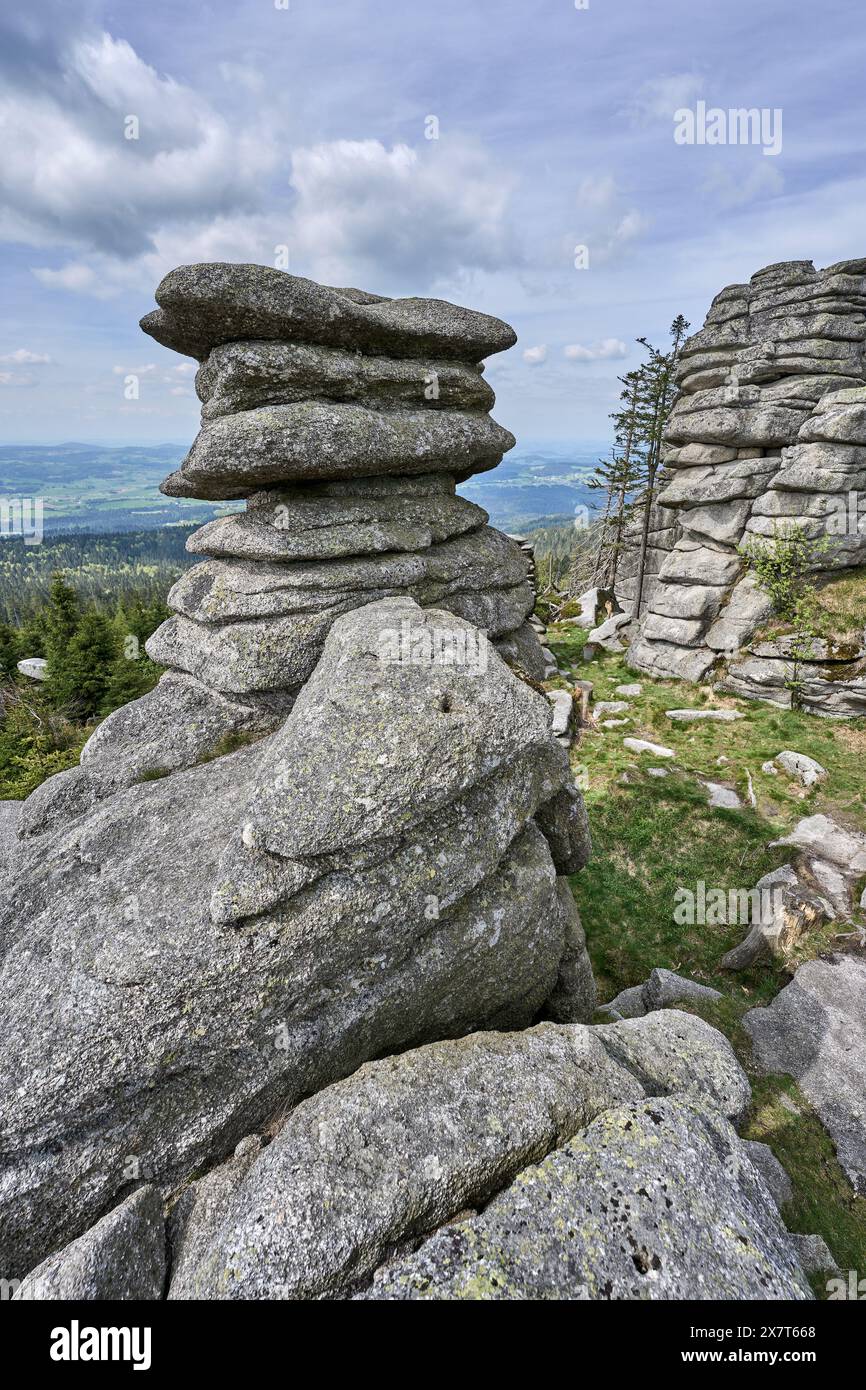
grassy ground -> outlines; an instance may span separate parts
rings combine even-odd
[[[823,1235],[840,1267],[866,1272],[866,1200],[855,1196],[836,1158],[831,1140],[790,1077],[760,1075],[741,1018],[748,1009],[766,1004],[788,983],[797,964],[828,949],[851,949],[850,924],[827,924],[798,946],[796,956],[783,963],[768,961],[736,974],[719,970],[720,957],[746,934],[743,925],[678,925],[673,916],[677,888],[750,889],[763,874],[787,861],[792,852],[770,845],[803,817],[823,811],[849,827],[866,830],[866,721],[836,722],[715,694],[711,689],[680,682],[656,682],[628,670],[621,657],[603,656],[585,664],[581,658],[585,634],[572,626],[549,628],[548,643],[568,675],[547,684],[570,686],[576,678],[592,680],[595,700],[616,699],[615,686],[640,682],[642,695],[629,699],[628,725],[610,730],[586,730],[571,754],[586,798],[593,833],[594,859],[571,883],[581,912],[602,1001],[646,979],[653,967],[663,966],[720,990],[725,998],[696,1010],[727,1034],[753,1083],[753,1102],[743,1135],[768,1143],[790,1174],[795,1196],[784,1212],[790,1230]],[[808,793],[781,773],[775,777],[761,771],[762,764],[786,748],[814,756],[830,773],[826,781]],[[665,717],[668,708],[734,708],[746,717],[733,723],[679,724]],[[700,777],[731,786],[745,803],[742,810],[710,809]],[[641,737],[675,750],[671,761],[624,749],[623,736]],[[648,767],[665,766],[670,774],[662,779],[649,776]],[[748,773],[758,802],[754,809],[747,802]]]

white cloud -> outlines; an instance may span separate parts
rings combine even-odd
[[[149,296],[167,271],[180,264],[216,260],[274,263],[275,246],[286,240],[286,221],[277,215],[241,215],[214,218],[204,225],[188,222],[156,230],[153,235],[153,250],[131,260],[99,252],[71,261],[58,270],[36,267],[32,272],[45,287],[90,295],[104,300],[129,291]]]
[[[263,120],[236,126],[191,89],[161,75],[141,60],[128,42],[103,34],[73,40],[60,59],[58,68],[45,73],[41,82],[19,90],[10,84],[0,102],[0,172],[4,187],[4,203],[0,218],[0,237],[44,245],[76,246],[126,259],[153,249],[156,231],[189,217],[202,222],[219,215],[251,208],[260,197],[262,177],[272,169],[277,157],[276,141]],[[45,284],[75,290],[99,290],[75,262],[59,271],[43,270],[40,277]],[[137,118],[139,139],[124,138],[128,117]]]
[[[51,363],[51,359],[48,355],[35,353],[25,348],[20,348],[9,353],[0,355],[0,362],[21,365],[42,365]]]
[[[691,71],[646,80],[639,88],[633,100],[631,111],[636,121],[651,118],[672,120],[676,109],[689,106],[704,90],[704,79]]]
[[[294,151],[291,182],[297,194],[290,243],[309,263],[316,278],[339,281],[366,274],[381,278],[383,268],[392,275],[425,284],[469,269],[495,270],[515,258],[506,215],[513,179],[495,168],[481,148],[473,142],[451,137],[416,149],[401,143],[388,148],[377,140],[340,140]]]
[[[579,183],[577,193],[578,204],[585,209],[599,208],[607,211],[617,196],[617,188],[615,180],[611,175],[591,175],[583,178]]]
[[[28,387],[36,384],[36,378],[31,374],[25,374],[6,372],[0,372],[0,387]]]
[[[221,78],[231,86],[239,86],[256,95],[264,89],[264,78],[262,72],[247,64],[228,61],[219,62],[218,68]]]
[[[619,255],[648,230],[651,222],[636,208],[630,205],[611,175],[594,175],[582,178],[577,191],[577,201],[581,219],[580,229],[574,238],[575,245],[588,246],[590,267],[617,259]]]
[[[497,169],[479,143],[459,137],[387,147],[378,140],[338,140],[289,150],[263,102],[250,99],[262,84],[257,69],[239,60],[219,64],[222,82],[247,95],[247,105],[225,116],[221,97],[210,100],[143,61],[131,44],[106,32],[71,35],[64,31],[53,36],[38,83],[16,80],[13,69],[0,105],[0,176],[5,190],[0,215],[0,238],[62,253],[33,264],[33,274],[45,288],[101,298],[151,289],[170,267],[199,260],[249,260],[274,265],[278,247],[289,246],[291,269],[336,283],[365,282],[387,290],[408,283],[420,289],[512,265],[519,261],[508,216],[514,177]],[[130,116],[137,121],[137,139],[124,138]]]
[[[140,376],[149,374],[156,370],[156,364],[152,363],[148,363],[143,365],[133,366],[113,365],[112,372],[116,375],[135,375]]]
[[[419,152],[403,144],[388,149],[377,141],[340,142],[297,151],[292,162],[295,206],[287,211],[236,213],[174,223],[153,229],[150,249],[131,259],[102,251],[77,256],[58,269],[38,267],[33,272],[44,286],[106,298],[131,291],[149,294],[167,271],[182,263],[219,260],[274,264],[278,248],[288,245],[291,271],[336,284],[358,283],[384,292],[407,285],[423,290],[478,270],[494,270],[518,259],[506,213],[512,182],[496,173],[481,150],[452,139],[449,152]]]
[[[564,356],[569,360],[585,362],[600,360],[621,359],[627,356],[627,349],[625,343],[613,336],[602,340],[593,347],[588,347],[578,344],[567,345],[564,349]]]
[[[763,159],[760,163],[756,162],[747,174],[736,173],[729,167],[716,166],[704,183],[704,191],[713,196],[718,204],[724,208],[739,207],[763,197],[774,197],[784,190],[784,179],[779,168]]]
[[[546,360],[548,352],[547,345],[539,345],[524,350],[523,355],[523,360],[531,365],[537,365],[542,363]]]
[[[59,269],[40,267],[32,269],[37,280],[47,288],[65,290],[76,293],[89,293],[98,298],[108,297],[111,292],[100,280],[93,268],[82,262],[72,262]]]

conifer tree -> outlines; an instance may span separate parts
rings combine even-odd
[[[644,338],[637,339],[650,355],[641,370],[642,380],[641,402],[645,473],[643,483],[643,494],[640,502],[642,515],[636,591],[633,616],[640,617],[645,583],[651,516],[656,497],[656,481],[662,453],[664,429],[676,395],[675,371],[689,324],[681,314],[674,319],[670,329],[671,346],[666,353],[661,353]]]
[[[81,617],[76,630],[69,642],[62,663],[50,668],[51,694],[52,702],[82,721],[87,721],[98,713],[104,702],[117,655],[117,638],[110,620],[95,610],[89,610]]]
[[[593,584],[611,589],[615,586],[627,523],[629,519],[634,492],[640,481],[643,458],[641,424],[642,379],[639,369],[619,378],[622,385],[621,408],[610,415],[614,423],[615,443],[610,460],[601,460],[589,487],[604,490],[606,500],[604,517],[599,525],[596,558],[593,573]]]
[[[55,573],[52,577],[47,608],[44,615],[43,626],[49,662],[55,655],[60,657],[76,630],[80,619],[80,606],[76,592],[66,581],[62,573]]]
[[[43,689],[47,702],[56,708],[62,707],[67,697],[68,685],[66,669],[70,647],[81,620],[80,604],[76,592],[69,586],[62,573],[55,573],[52,577],[47,606],[41,616],[41,625],[44,652],[47,662],[46,679]]]
[[[130,658],[121,647],[112,664],[99,709],[100,714],[107,715],[122,705],[139,698],[153,688],[158,680],[162,670],[142,652],[137,658]]]
[[[9,625],[2,623],[0,627],[0,677],[7,682],[14,679],[17,671],[17,663],[21,658],[21,651],[17,634]]]

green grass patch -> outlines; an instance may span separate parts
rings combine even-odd
[[[154,767],[143,771],[137,779],[137,783],[145,783],[160,780],[171,775],[172,769],[160,767]]]

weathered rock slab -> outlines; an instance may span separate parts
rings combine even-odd
[[[141,320],[143,330],[163,345],[186,355],[203,358],[220,343],[258,339],[316,343],[398,357],[440,356],[475,361],[512,346],[517,339],[512,329],[496,318],[437,299],[389,299],[353,289],[336,289],[266,266],[252,264],[204,263],[178,267],[163,278],[154,295],[160,308]]]
[[[348,1079],[299,1104],[271,1144],[250,1165],[236,1160],[192,1189],[173,1241],[177,1254],[170,1291],[171,1298],[311,1298],[339,1294],[368,1281],[374,1270],[406,1241],[424,1235],[462,1211],[483,1202],[517,1174],[614,1105],[639,1101],[645,1094],[707,1097],[726,1114],[739,1112],[748,1096],[748,1085],[726,1041],[699,1018],[668,1014],[601,1028],[545,1024],[520,1034],[479,1034],[454,1042],[439,1043],[367,1065]]]
[[[50,1256],[24,1279],[13,1298],[22,1301],[46,1300],[151,1301],[163,1298],[167,1271],[165,1222],[161,1194],[152,1186],[142,1186],[83,1235],[61,1250]]]
[[[743,1021],[753,1040],[757,1060],[766,1071],[792,1074],[820,1117],[835,1144],[839,1160],[856,1192],[866,1194],[866,1103],[863,1079],[866,1074],[866,960],[852,955],[834,955],[829,958],[809,961],[798,969],[792,982],[776,996],[769,1006],[747,1012]]]
[[[413,1253],[382,1268],[367,1299],[571,1300],[720,1299],[811,1299],[811,1290],[775,1204],[731,1126],[714,1113],[676,1097],[641,1102],[606,1111],[583,1132],[519,1177],[478,1216],[447,1226]]]
[[[438,470],[463,478],[495,467],[515,442],[513,435],[496,424],[487,414],[452,411],[397,410],[378,411],[356,404],[307,401],[289,405],[267,406],[214,419],[203,427],[180,468],[160,486],[165,495],[218,500],[244,497],[257,490],[279,483],[325,481],[357,476],[426,474]]]
[[[202,420],[273,404],[288,404],[312,398],[342,402],[351,401],[383,409],[401,406],[412,408],[491,410],[495,395],[477,367],[451,361],[420,361],[363,355],[356,351],[297,342],[261,341],[234,342],[214,347],[196,375],[196,390],[203,403]]]

